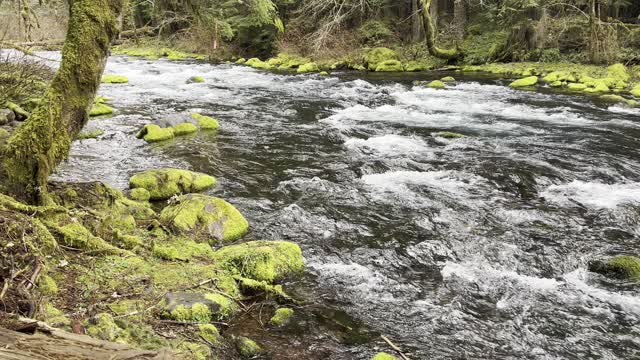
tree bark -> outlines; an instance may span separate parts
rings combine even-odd
[[[411,0],[411,7],[412,29],[412,41],[416,42],[422,40],[422,19],[420,16],[419,9],[420,11],[419,2],[421,0]]]
[[[456,48],[450,49],[443,49],[436,46],[436,29],[431,14],[431,0],[420,0],[422,7],[423,25],[426,38],[427,49],[431,55],[442,59],[453,60],[458,59],[461,55],[460,51]]]
[[[30,202],[46,203],[48,199],[47,192],[47,179],[61,161],[67,158],[72,141],[88,121],[88,111],[94,100],[106,62],[110,45],[118,33],[117,22],[124,0],[71,0],[69,6],[69,22],[60,67],[44,97],[40,106],[34,110],[31,116],[14,134],[7,143],[3,164],[4,170],[9,181],[10,191],[18,197]]]
[[[456,39],[460,41],[464,39],[465,33],[465,29],[467,17],[466,10],[466,0],[454,0],[454,23]]]

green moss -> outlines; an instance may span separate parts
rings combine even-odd
[[[130,195],[131,199],[138,201],[145,202],[150,200],[151,196],[150,192],[146,189],[142,188],[135,188],[131,190]]]
[[[111,253],[115,253],[119,252],[118,249],[107,243],[101,238],[95,236],[81,224],[77,223],[71,223],[56,229],[62,236],[63,242],[67,246],[85,250],[90,250],[107,251]]]
[[[156,142],[169,140],[174,138],[175,133],[173,128],[163,128],[157,125],[153,124],[147,124],[138,132],[137,137],[143,139],[148,142]]]
[[[397,60],[388,60],[381,62],[376,66],[375,71],[378,72],[400,72],[404,71],[404,68],[401,62]]]
[[[609,66],[607,69],[607,77],[610,78],[623,82],[628,82],[631,78],[631,76],[627,70],[627,68],[622,64],[616,64]]]
[[[257,343],[250,339],[245,337],[239,337],[236,341],[236,347],[238,351],[243,358],[251,358],[258,355],[262,350],[260,346]]]
[[[161,259],[168,260],[187,260],[187,258],[181,257],[180,252],[174,246],[169,246],[155,245],[153,248],[153,255]]]
[[[298,67],[297,72],[299,73],[318,72],[320,71],[320,69],[317,63],[313,62],[310,62],[302,65]]]
[[[211,321],[211,312],[210,308],[206,305],[201,303],[197,303],[189,307],[182,305],[178,305],[175,309],[170,312],[170,317],[177,321],[185,322],[208,323]]]
[[[222,338],[217,328],[212,324],[200,324],[199,327],[198,335],[203,339],[209,344],[216,347],[220,346],[222,342]]]
[[[245,58],[241,58],[239,59],[234,63],[240,65],[242,64],[245,64],[247,60]]]
[[[298,68],[303,65],[312,62],[312,60],[308,58],[292,54],[286,53],[280,53],[277,58],[279,61],[279,65],[278,69],[283,70],[288,70]]]
[[[273,68],[273,67],[266,62],[264,62],[257,58],[252,58],[248,60],[247,60],[245,64],[245,65],[258,69],[269,70]]]
[[[364,61],[370,71],[375,71],[379,64],[391,60],[399,60],[398,54],[394,51],[390,49],[382,47],[377,47],[379,48],[374,48],[368,51],[365,56]]]
[[[196,127],[196,125],[186,122],[188,123],[184,123],[178,124],[174,127],[174,132],[175,136],[180,136],[195,133],[198,131],[198,127]]]
[[[380,352],[376,354],[371,360],[399,360],[394,356],[384,352]]]
[[[290,320],[294,313],[293,309],[287,308],[281,308],[277,309],[274,315],[270,320],[270,324],[277,326],[282,326],[287,324]]]
[[[620,256],[611,260],[607,263],[608,271],[616,275],[616,277],[631,279],[640,279],[640,258],[633,256]]]
[[[260,281],[273,282],[282,279],[286,276],[302,272],[304,269],[304,259],[300,247],[294,243],[283,241],[254,241],[246,243],[224,247],[216,252],[215,255],[221,265],[231,269],[242,276]]]
[[[456,139],[463,138],[466,136],[464,135],[459,133],[453,132],[443,131],[445,132],[439,132],[434,135],[436,136],[448,139]]]
[[[450,76],[446,76],[448,77],[444,77],[439,81],[446,82],[454,82],[455,80],[455,78]]]
[[[188,79],[187,83],[204,83],[205,81],[205,79],[201,76],[193,76]]]
[[[107,74],[102,76],[101,82],[104,83],[113,84],[117,84],[128,83],[129,81],[127,77],[126,76],[118,75],[109,75]]]
[[[632,88],[632,90],[630,92],[633,96],[638,97],[640,98],[640,84],[639,84]]]
[[[179,233],[187,233],[205,238],[214,243],[221,241],[225,242],[234,240],[244,235],[248,230],[248,222],[236,208],[222,199],[202,195],[192,194],[179,197],[175,203],[165,208],[160,215],[161,221],[175,231]]]
[[[90,111],[89,115],[92,117],[107,115],[111,114],[115,111],[114,110],[113,108],[105,104],[101,103],[98,103],[93,105]]]
[[[168,199],[175,195],[182,194],[202,192],[215,186],[217,182],[215,178],[206,174],[179,169],[163,168],[165,169],[158,169],[150,170],[137,174],[130,178],[129,183],[131,189],[143,188],[148,191],[152,200],[163,200]]]
[[[428,88],[441,89],[445,89],[446,86],[445,85],[442,81],[438,80],[435,80],[426,85]]]
[[[219,127],[219,122],[215,119],[212,117],[202,115],[198,113],[192,113],[191,115],[193,119],[195,119],[198,123],[198,125],[201,129],[206,130],[217,130]]]
[[[42,319],[48,324],[54,327],[61,327],[70,325],[71,320],[60,310],[58,309],[50,303],[47,303],[44,308],[44,311],[42,315]]]
[[[154,256],[163,259],[173,261],[173,260],[188,261],[194,258],[214,259],[214,253],[209,244],[202,243],[198,243],[192,240],[184,238],[171,238],[171,240],[163,243],[157,243],[154,245],[153,252]]]
[[[58,287],[54,279],[47,275],[42,275],[39,279],[37,284],[39,292],[44,295],[54,295],[58,293]]]
[[[327,76],[331,75],[329,73],[325,71],[322,71],[318,74],[321,76]]]
[[[528,76],[530,77],[523,78],[512,82],[509,86],[513,88],[527,87],[534,86],[538,83],[538,77],[536,76]]]
[[[208,346],[199,343],[189,342],[183,342],[178,346],[178,350],[180,350],[181,355],[186,356],[187,359],[198,360],[205,360],[209,359],[211,355],[211,351]]]
[[[100,313],[93,318],[90,325],[86,328],[87,334],[93,337],[108,341],[117,341],[124,334],[123,330],[115,322],[113,318],[110,314],[104,313]]]
[[[587,85],[580,83],[571,83],[567,85],[567,88],[572,91],[584,91],[586,88],[587,90]]]
[[[80,133],[76,138],[79,140],[93,139],[97,138],[105,133],[104,130],[98,129],[90,132]]]
[[[203,60],[206,58],[202,55],[195,54],[193,53],[183,52],[178,50],[168,49],[163,49],[164,51],[164,55],[166,56],[168,60],[173,61],[180,61],[190,59]]]
[[[12,111],[17,115],[21,116],[24,118],[28,118],[32,115],[31,114],[18,105],[12,102],[9,101],[4,104],[5,105],[3,106]]]
[[[430,65],[424,62],[418,61],[410,61],[406,63],[404,67],[405,71],[410,72],[416,72],[429,70],[431,67]]]
[[[225,319],[230,317],[234,315],[238,310],[238,306],[236,302],[223,295],[216,293],[206,294],[205,297],[208,300],[219,305],[219,309],[217,311],[216,315],[219,320]]]
[[[7,138],[11,135],[10,134],[6,129],[0,128],[0,138]]]

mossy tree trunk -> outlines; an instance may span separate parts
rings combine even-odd
[[[40,106],[34,110],[30,118],[16,131],[7,144],[4,156],[3,167],[8,179],[10,190],[18,197],[30,202],[47,202],[47,179],[53,171],[68,155],[72,141],[88,121],[88,111],[94,100],[106,62],[111,43],[117,37],[118,29],[117,24],[124,0],[69,0],[70,15],[65,43],[62,52],[62,61],[59,69],[43,98]]]
[[[434,22],[431,13],[431,6],[432,0],[420,0],[422,7],[422,11],[424,32],[426,39],[427,49],[431,55],[440,58],[450,60],[458,59],[461,55],[460,51],[456,48],[448,49],[443,49],[436,46],[436,31]]]

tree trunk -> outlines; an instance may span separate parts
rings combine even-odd
[[[434,23],[430,12],[432,0],[420,0],[422,7],[424,33],[426,37],[427,49],[431,55],[440,58],[450,60],[454,60],[459,58],[461,54],[457,48],[449,49],[442,49],[436,46],[436,32]]]
[[[420,11],[419,2],[421,0],[411,0],[411,8],[412,30],[412,41],[416,42],[422,40],[422,19],[419,12]]]
[[[62,61],[59,69],[43,98],[40,106],[34,110],[31,116],[14,134],[7,143],[3,164],[10,186],[10,190],[17,196],[27,201],[44,203],[48,202],[47,189],[48,178],[54,170],[68,155],[72,141],[88,121],[88,111],[94,100],[106,62],[110,45],[117,36],[117,20],[122,8],[123,0],[73,0],[68,2],[70,14],[67,33],[62,53]]]
[[[466,10],[466,0],[454,0],[454,21],[455,33],[456,39],[460,41],[464,39],[465,33],[465,29],[467,17]]]

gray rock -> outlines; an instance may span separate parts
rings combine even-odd
[[[15,115],[13,111],[9,109],[0,109],[0,126],[5,125],[14,121],[15,119]]]

